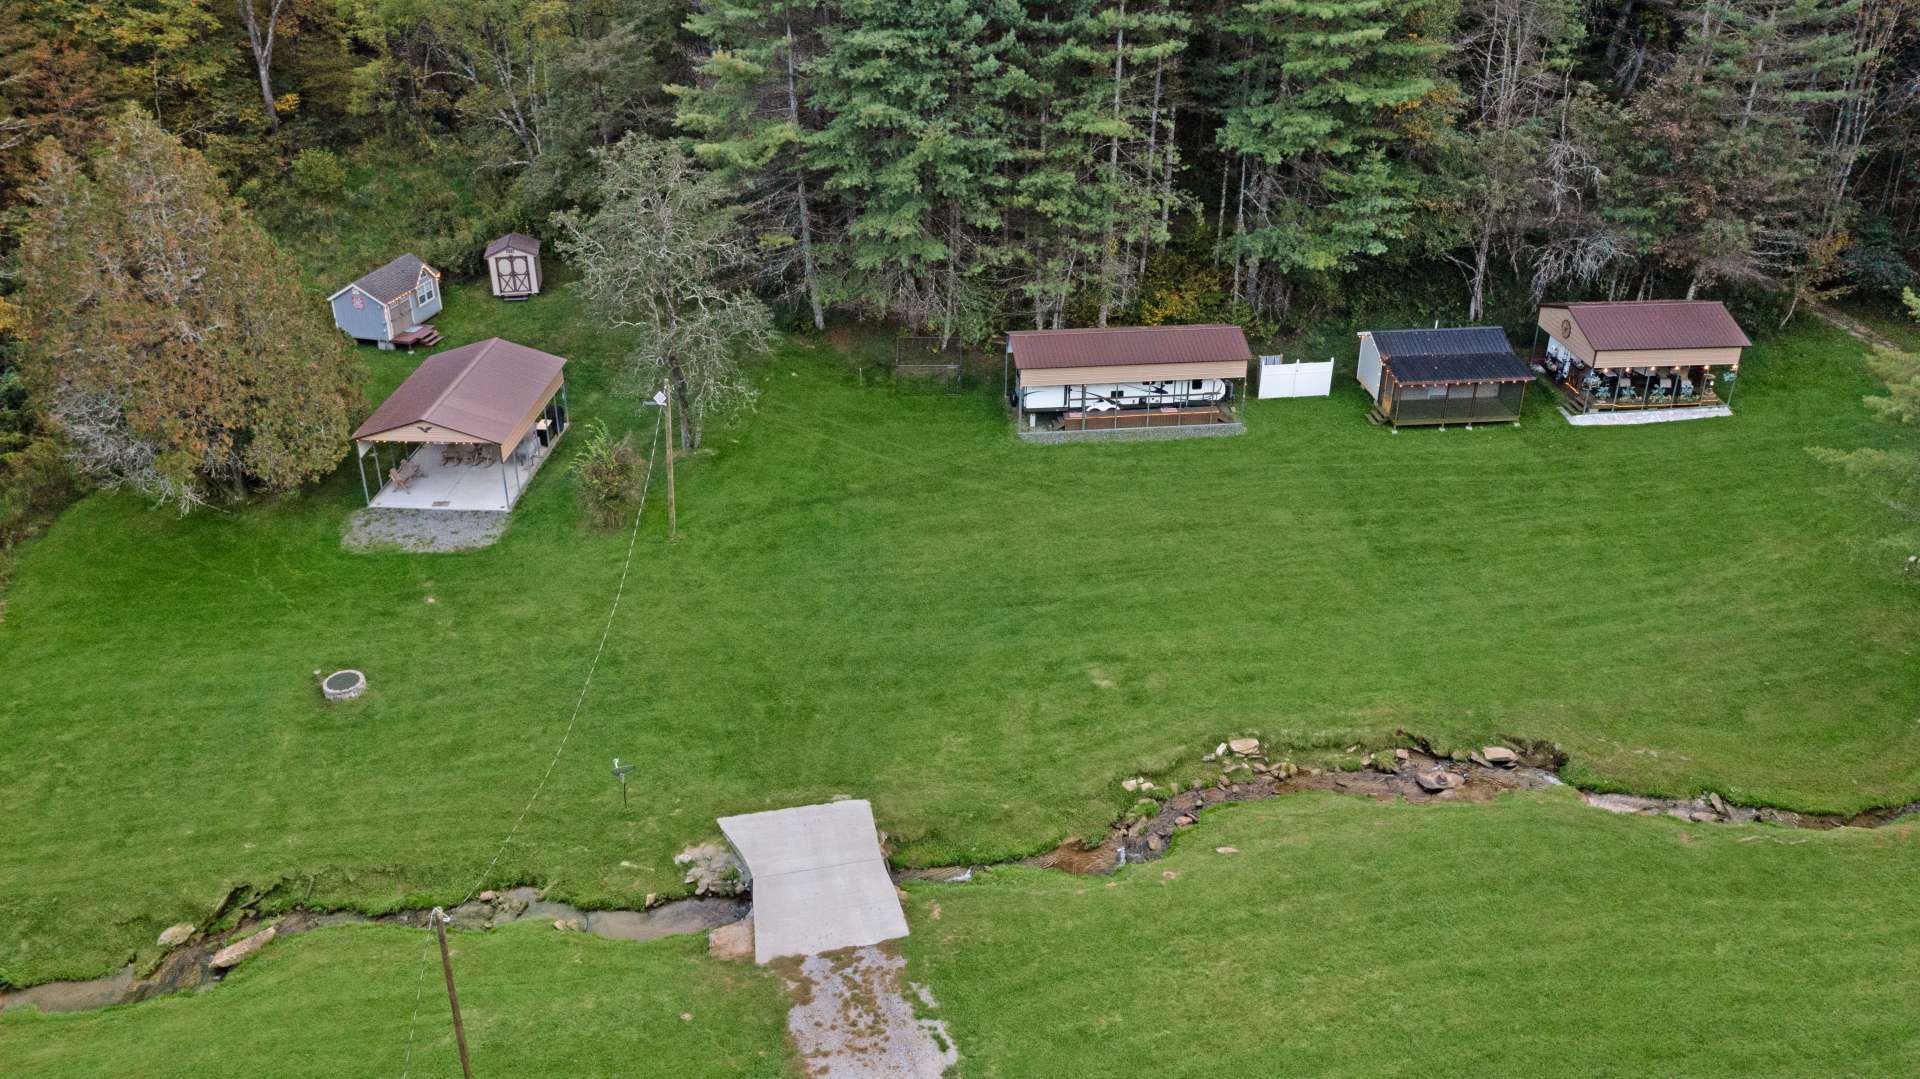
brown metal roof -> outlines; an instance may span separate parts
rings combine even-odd
[[[502,446],[514,440],[526,417],[544,404],[566,360],[562,358],[496,337],[429,356],[353,433],[356,440],[413,424],[431,424]]]
[[[1563,305],[1596,351],[1747,347],[1751,342],[1720,301],[1715,301],[1656,300],[1652,301],[1573,303]]]
[[[1018,370],[1125,365],[1208,363],[1228,361],[1249,362],[1253,356],[1240,326],[1212,324],[1202,325],[1137,327],[1009,332],[1008,346]]]
[[[509,249],[535,255],[540,252],[540,243],[538,239],[518,232],[510,232],[495,239],[486,246],[483,257],[490,258],[502,251]]]

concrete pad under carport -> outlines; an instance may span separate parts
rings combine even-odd
[[[756,962],[763,964],[782,956],[806,956],[906,937],[909,931],[880,846],[870,803],[862,799],[719,818],[718,824],[742,862],[752,886]]]

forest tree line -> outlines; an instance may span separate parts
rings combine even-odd
[[[816,324],[830,307],[975,339],[1004,327],[1177,320],[1230,305],[1246,317],[1279,320],[1303,302],[1335,298],[1356,271],[1454,274],[1466,319],[1483,318],[1495,282],[1522,282],[1533,295],[1673,296],[1756,288],[1793,302],[1847,287],[1894,291],[1911,278],[1920,236],[1920,11],[1914,0],[1265,0],[1172,3],[1165,0],[628,0],[30,0],[0,13],[0,198],[17,204],[35,142],[49,136],[77,148],[114,105],[133,100],[210,159],[236,188],[270,194],[304,153],[421,136],[458,139],[497,196],[484,227],[545,228],[552,212],[591,200],[592,154],[630,132],[682,140],[732,189],[759,237],[761,281]]]

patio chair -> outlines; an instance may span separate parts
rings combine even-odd
[[[460,463],[462,452],[458,447],[449,445],[442,447],[441,456],[441,464],[445,466],[454,465]]]

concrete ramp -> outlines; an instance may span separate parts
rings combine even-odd
[[[805,956],[908,936],[907,925],[881,850],[869,801],[846,801],[720,818],[718,824],[743,863],[752,885],[756,962],[763,964],[781,956]]]

